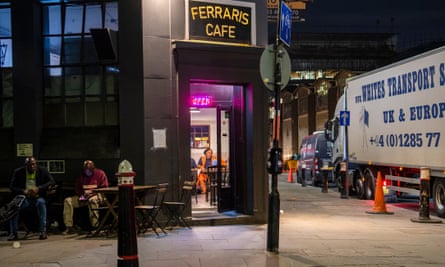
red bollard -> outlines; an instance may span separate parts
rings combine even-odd
[[[131,164],[126,159],[119,164],[118,173],[115,174],[118,178],[119,195],[118,232],[118,267],[139,267],[136,233],[135,206],[134,184],[133,179],[136,174],[133,170]]]
[[[431,219],[429,216],[429,202],[430,194],[429,190],[430,186],[430,169],[423,166],[420,170],[420,191],[419,206],[420,204],[419,211],[419,217],[415,219],[411,219],[412,222],[427,223],[442,223],[442,221],[441,220]]]

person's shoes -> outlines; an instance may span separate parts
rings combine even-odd
[[[11,241],[18,240],[18,234],[16,233],[11,233],[8,237],[8,239],[6,240]]]
[[[72,227],[67,227],[66,230],[61,234],[67,235],[71,235],[76,233],[75,229]]]
[[[44,240],[47,239],[47,233],[45,232],[41,232],[39,238],[40,240]]]

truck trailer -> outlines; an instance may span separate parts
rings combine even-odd
[[[445,217],[445,47],[444,46],[348,79],[343,95],[339,98],[333,118],[326,122],[325,131],[326,138],[333,143],[332,163],[334,167],[333,175],[340,189],[346,185],[346,189],[364,199],[373,199],[378,171],[380,171],[386,192],[396,196],[419,194],[420,170],[426,170],[429,175],[429,193],[438,216]],[[342,172],[347,181],[341,182]]]

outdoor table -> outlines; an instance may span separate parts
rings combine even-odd
[[[105,215],[100,217],[100,221],[98,227],[92,232],[91,237],[97,236],[107,225],[106,223],[109,217],[112,216],[112,222],[108,225],[110,232],[114,232],[117,228],[118,224],[118,215],[117,211],[119,200],[119,186],[114,186],[116,187],[112,187],[100,188],[92,189],[93,192],[99,194],[99,193],[104,195],[104,203],[106,207],[106,211]],[[135,192],[135,203],[142,203],[142,198],[148,191],[156,188],[156,185],[136,185],[132,187]]]

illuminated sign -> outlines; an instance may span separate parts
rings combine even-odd
[[[193,40],[199,40],[245,44],[256,45],[256,35],[254,30],[255,20],[255,8],[254,3],[231,1],[212,1],[200,0],[202,1],[189,0],[188,13],[188,39]]]
[[[212,97],[210,96],[192,96],[191,103],[192,106],[199,107],[203,107],[212,106],[213,102],[212,101]]]

